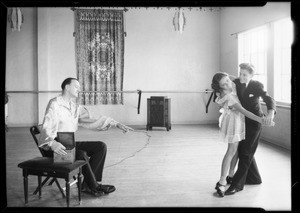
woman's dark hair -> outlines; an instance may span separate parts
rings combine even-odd
[[[66,79],[62,82],[61,86],[62,90],[64,90],[66,85],[67,85],[71,84],[72,80],[74,80],[78,81],[78,79],[74,78],[70,78],[72,77]]]
[[[222,78],[228,76],[228,74],[223,72],[220,72],[216,73],[213,77],[211,86],[214,91],[219,93],[221,89],[219,83]]]

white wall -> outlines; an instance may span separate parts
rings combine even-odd
[[[232,34],[240,32],[263,25],[263,24],[286,17],[290,17],[290,2],[268,2],[265,6],[259,7],[227,7],[223,8],[220,14],[220,25],[221,29],[220,46],[220,64],[222,71],[235,75],[237,74],[238,64],[238,54],[237,37],[234,35],[230,35]]]
[[[36,75],[37,77],[37,36],[36,15],[37,13],[35,8],[22,8],[22,12],[24,16],[25,20],[21,27],[21,31],[12,31],[8,22],[7,27],[6,66],[6,90],[11,91],[19,91],[36,90],[38,85]],[[9,94],[8,111],[8,126],[18,125],[25,126],[35,122],[37,122],[38,117],[37,112],[37,94],[21,94],[13,93]]]
[[[261,138],[269,142],[277,145],[287,149],[291,150],[291,132],[292,134],[291,127],[291,109],[287,107],[283,107],[277,106],[277,114],[275,115],[274,122],[276,123],[274,127],[263,127]],[[267,110],[265,105],[263,105],[263,109],[265,113]]]
[[[237,33],[246,30],[259,26],[272,21],[287,17],[290,17],[290,8],[291,4],[288,2],[268,2],[264,7],[230,7],[222,9],[220,16],[220,28],[221,26],[220,35],[220,69],[225,72],[229,73],[233,75],[238,75],[238,48],[237,37],[231,34]],[[269,127],[263,127],[262,136],[260,137],[267,141],[289,149],[291,148],[291,117],[290,108],[284,108],[277,105],[277,113],[275,118],[276,126],[271,128]],[[266,106],[262,106],[265,113],[266,111]]]
[[[139,9],[131,9],[126,12],[125,62],[124,81],[124,90],[171,90],[198,91],[210,88],[210,82],[214,73],[220,70],[236,75],[238,63],[236,38],[232,34],[258,26],[267,22],[290,16],[290,3],[286,2],[282,3],[272,2],[263,7],[227,7],[220,12],[185,10],[187,22],[184,32],[180,34],[174,31],[172,21],[175,10]],[[21,8],[24,15],[25,21],[20,32],[12,32],[7,26],[7,43],[6,86],[7,91],[22,90],[60,90],[60,85],[63,79],[70,76],[76,76],[75,58],[74,23],[73,12],[68,8]],[[146,125],[146,99],[154,95],[165,95],[171,98],[171,106],[172,124],[207,123],[216,123],[218,118],[217,106],[212,102],[209,108],[209,113],[205,114],[205,104],[208,99],[208,95],[202,94],[175,94],[143,93],[141,103],[141,113],[137,115],[138,94],[124,94],[124,105],[93,106],[89,107],[94,115],[105,114],[129,125],[137,124]],[[42,94],[10,94],[10,99],[8,105],[8,126],[28,126],[42,122],[45,109],[49,99],[57,95],[58,93]],[[263,129],[262,138],[289,149],[291,145],[290,138],[290,109],[277,107],[276,127]]]
[[[75,38],[73,37],[74,27],[74,18],[73,11],[69,8],[38,8],[37,23],[38,21],[38,32],[37,30],[38,40],[38,87],[40,91],[61,91],[61,84],[63,80],[69,77],[77,77],[76,71],[75,54]],[[38,123],[42,123],[46,107],[49,100],[50,99],[58,95],[60,93],[40,93],[38,102],[39,110],[39,118]]]
[[[172,22],[175,11],[174,9],[166,10],[149,9],[143,9],[130,9],[126,13],[126,30],[125,45],[124,90],[165,91],[203,91],[210,88],[210,82],[214,73],[219,70],[219,54],[220,50],[219,37],[219,11],[195,11],[185,10],[187,24],[182,34],[175,32]],[[75,43],[73,35],[74,29],[74,17],[71,8],[38,8],[36,13],[37,19],[36,30],[26,32],[28,37],[36,34],[37,50],[38,54],[31,61],[37,60],[36,76],[32,76],[38,86],[34,89],[43,90],[60,90],[60,85],[63,80],[68,77],[76,76],[75,57]],[[110,116],[121,122],[131,125],[133,124],[146,125],[146,118],[147,112],[146,99],[154,95],[164,95],[171,98],[171,111],[172,123],[216,123],[218,118],[217,107],[213,102],[209,108],[209,113],[205,114],[205,106],[210,94],[173,94],[143,93],[141,103],[141,113],[137,115],[138,94],[124,94],[124,105],[105,105],[88,107],[95,116],[102,114]],[[40,93],[37,101],[38,109],[28,110],[39,117],[25,123],[41,123],[49,99],[57,95],[57,93],[46,94]],[[20,118],[20,114],[16,113],[15,119],[9,116],[7,125],[12,126],[26,125]],[[7,47],[16,51],[24,46],[15,46],[15,38],[7,37],[11,41]],[[11,68],[6,69],[8,79],[12,79]],[[12,82],[8,82],[9,87],[7,91],[16,89],[10,86]],[[22,84],[23,76],[15,83]],[[7,60],[12,60],[9,56]]]

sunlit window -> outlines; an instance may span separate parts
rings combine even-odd
[[[238,63],[251,63],[255,68],[255,74],[253,79],[259,81],[264,84],[264,87],[273,98],[280,104],[289,106],[291,102],[291,49],[293,41],[293,21],[289,18],[284,18],[247,31],[238,34]]]
[[[293,40],[293,23],[290,18],[286,18],[279,21],[274,22],[274,86],[275,84],[274,90],[274,94],[275,100],[290,103],[291,101],[291,47]]]
[[[255,28],[242,33],[238,33],[238,48],[239,56],[238,58],[239,64],[244,63],[251,63],[255,68],[255,73],[253,79],[259,81],[264,84],[264,87],[267,88],[267,32],[267,27],[265,26],[260,26],[262,27]]]

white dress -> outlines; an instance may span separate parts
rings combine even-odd
[[[225,142],[229,143],[233,143],[241,141],[245,139],[245,116],[237,110],[232,110],[228,108],[236,103],[240,103],[240,102],[237,96],[235,84],[233,82],[233,88],[231,93],[227,94],[223,97],[221,98],[217,97],[216,102],[217,103],[222,107],[220,110],[221,115],[219,119],[220,135],[224,141]]]

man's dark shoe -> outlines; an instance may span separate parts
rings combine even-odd
[[[102,191],[97,190],[97,188],[92,190],[88,187],[86,183],[84,182],[82,185],[81,190],[82,192],[90,194],[96,197],[99,197],[104,195],[104,192]]]
[[[231,195],[236,194],[234,193],[244,190],[237,187],[231,186],[225,191],[225,195]]]
[[[104,194],[104,192],[100,191],[93,189],[95,190],[91,190],[87,193],[89,193],[94,196],[97,197],[103,196]]]
[[[100,191],[96,189],[90,190],[92,189],[86,188],[82,191],[82,192],[93,195],[93,196],[98,197],[105,195],[104,194],[104,192],[102,191]]]
[[[227,176],[226,178],[227,184],[231,184],[233,179],[233,177]]]
[[[108,194],[116,190],[116,189],[115,187],[111,185],[107,185],[99,184],[96,189],[98,190],[96,191],[105,192],[103,193]]]

